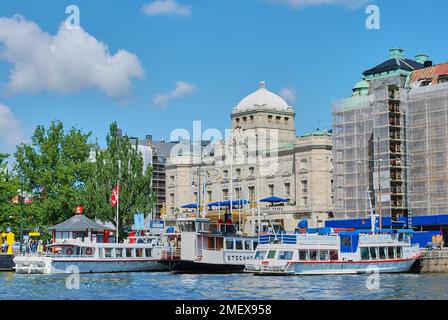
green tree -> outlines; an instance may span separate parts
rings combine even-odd
[[[10,156],[7,154],[0,154],[0,232],[4,232],[7,227],[11,227],[15,232],[18,232],[19,226],[19,209],[18,205],[13,203],[13,198],[18,195],[17,191],[19,187],[19,181],[17,177],[12,174],[8,169],[8,165],[5,160]]]
[[[111,205],[110,199],[115,186],[119,181],[119,220],[120,234],[133,223],[133,214],[138,212],[149,213],[154,207],[155,199],[151,184],[152,174],[152,167],[144,168],[144,164],[142,154],[137,150],[137,145],[133,145],[128,137],[122,136],[118,133],[118,127],[116,121],[110,125],[110,131],[107,136],[107,149],[101,150],[98,146],[95,151],[95,164],[93,173],[87,184],[86,192],[86,207],[87,211],[95,213],[96,217],[103,221],[111,222],[116,226],[116,208]]]
[[[38,126],[35,131],[30,145],[23,144],[18,146],[15,155],[16,160],[15,169],[26,191],[34,194],[32,205],[25,205],[24,226],[33,229],[38,226],[46,226],[56,224],[74,215],[74,207],[83,202],[85,184],[92,172],[93,164],[88,160],[93,146],[89,143],[90,133],[86,134],[73,127],[66,132],[61,121],[53,121],[47,131],[44,126]]]

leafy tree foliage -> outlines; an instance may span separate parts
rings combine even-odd
[[[18,205],[13,203],[13,199],[17,196],[18,192],[17,191],[19,187],[19,180],[13,175],[9,171],[7,166],[6,159],[10,156],[7,154],[0,154],[0,232],[4,232],[9,227],[10,227],[17,232],[19,227],[19,210]]]
[[[72,128],[66,131],[61,121],[53,121],[48,129],[43,126],[38,126],[35,131],[30,145],[23,144],[18,146],[15,154],[16,162],[15,169],[26,191],[34,194],[33,203],[25,206],[24,226],[34,227],[38,226],[43,227],[56,224],[72,216],[76,205],[82,204],[86,182],[92,173],[93,165],[89,159],[92,147],[89,141],[91,133],[85,134],[78,129]]]
[[[154,208],[155,198],[152,188],[151,182],[152,176],[152,167],[144,168],[144,164],[142,154],[138,151],[137,144],[133,145],[128,137],[119,135],[117,123],[113,122],[110,127],[110,131],[107,136],[107,149],[101,150],[98,146],[95,151],[95,155],[94,170],[87,183],[86,192],[86,209],[90,212],[94,212],[97,218],[103,221],[108,221],[113,222],[116,226],[116,208],[112,207],[110,200],[114,186],[119,182],[119,225],[121,232],[133,223],[133,214],[139,212],[148,213]]]

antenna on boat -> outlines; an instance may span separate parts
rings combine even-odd
[[[373,208],[371,194],[371,192],[368,188],[367,190],[367,195],[369,202],[370,215],[371,221],[371,232],[374,233],[375,233],[376,227],[376,215]]]

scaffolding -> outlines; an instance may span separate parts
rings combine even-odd
[[[440,83],[427,86],[413,88],[409,94],[409,109],[407,117],[409,124],[409,152],[410,156],[409,167],[409,199],[413,214],[417,216],[447,214],[448,210],[448,91],[448,83]]]
[[[369,95],[356,96],[334,103],[333,108],[334,137],[335,217],[341,219],[363,219],[369,216],[369,199],[377,212],[383,217],[390,217],[394,219],[407,215],[406,178],[406,171],[407,155],[406,140],[407,134],[406,125],[407,91],[399,87],[401,78],[394,78],[385,85],[373,87]]]
[[[356,96],[336,102],[333,106],[335,215],[339,219],[363,219],[368,217],[368,190],[373,190],[372,201],[376,211],[381,213],[382,217],[390,217],[394,220],[400,217],[448,214],[448,82],[421,87],[416,84],[411,89],[400,87],[399,79],[390,79],[385,83],[371,83],[370,94],[365,96]]]

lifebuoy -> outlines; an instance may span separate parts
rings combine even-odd
[[[93,251],[92,248],[86,248],[85,252],[87,256],[92,256]]]
[[[69,256],[71,256],[73,254],[73,250],[70,248],[69,247],[66,251],[66,255]]]

